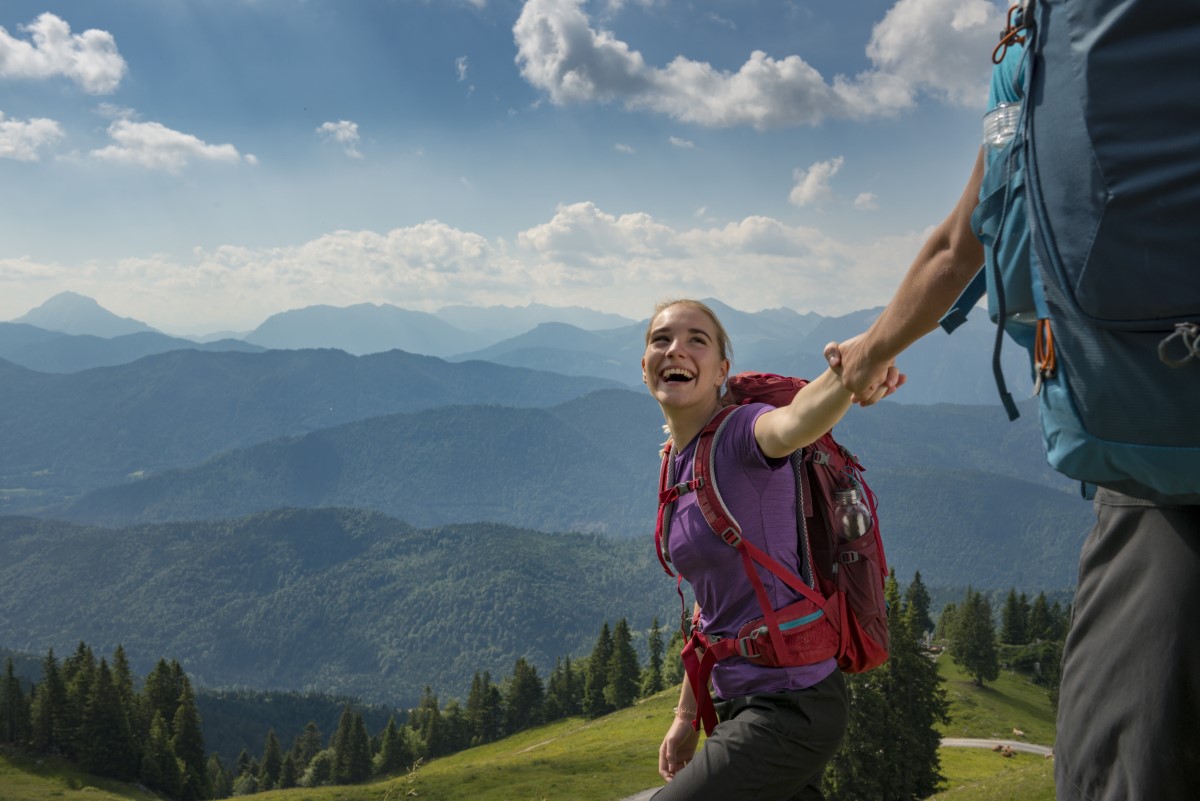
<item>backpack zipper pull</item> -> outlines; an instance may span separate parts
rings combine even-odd
[[[1043,384],[1043,379],[1053,378],[1056,371],[1056,356],[1054,346],[1053,336],[1048,319],[1038,319],[1035,326],[1035,347],[1034,351],[1035,379],[1033,391],[1034,396],[1039,395]]]

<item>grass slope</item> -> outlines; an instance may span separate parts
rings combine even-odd
[[[1024,731],[1026,741],[1052,747],[1055,739],[1055,717],[1046,688],[1035,684],[1020,674],[1004,671],[996,681],[986,683],[983,688],[976,687],[965,671],[944,654],[939,660],[939,668],[950,703],[950,723],[941,728],[943,737],[1014,739],[1013,728]]]
[[[0,798],[4,801],[42,801],[49,798],[58,801],[157,801],[158,797],[127,784],[88,775],[69,762],[57,758],[31,757],[0,750]]]

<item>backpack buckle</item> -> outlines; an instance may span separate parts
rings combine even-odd
[[[722,531],[719,535],[726,543],[736,548],[741,544],[742,538],[739,531],[731,526]]]
[[[837,561],[843,564],[848,564],[859,561],[862,558],[860,553],[856,551],[845,551],[838,554]]]
[[[736,649],[738,654],[742,657],[752,659],[760,657],[762,653],[756,646],[756,642],[760,636],[767,633],[768,629],[764,626],[754,630],[748,635],[738,639]]]

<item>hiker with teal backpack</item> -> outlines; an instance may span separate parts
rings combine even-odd
[[[995,367],[1005,409],[1017,416],[998,367],[1002,333],[1029,350],[1043,436],[1049,463],[1094,496],[1096,522],[1083,547],[1072,619],[1063,659],[1055,750],[1058,801],[1170,801],[1194,798],[1200,769],[1200,643],[1194,615],[1200,606],[1200,427],[1195,412],[1200,393],[1200,31],[1200,1],[1188,0],[1036,0],[1013,10],[997,54],[983,148],[961,200],[919,253],[889,305],[866,333],[826,351],[848,389],[865,395],[886,384],[893,361],[907,346],[939,325],[952,331],[986,290],[990,317],[998,323]]]
[[[701,302],[684,300],[660,304],[648,324],[642,363],[644,381],[663,412],[671,439],[664,448],[656,542],[664,568],[690,583],[695,599],[693,622],[683,657],[687,669],[674,719],[659,749],[659,772],[668,783],[653,797],[658,801],[764,799],[820,799],[823,770],[842,742],[848,718],[848,693],[838,665],[846,659],[865,667],[886,657],[886,612],[882,603],[884,567],[877,531],[845,544],[837,554],[814,555],[798,547],[798,519],[805,521],[801,497],[808,491],[820,499],[827,472],[851,484],[858,462],[833,444],[828,432],[851,406],[851,396],[831,369],[811,382],[745,373],[730,381],[789,400],[775,405],[752,402],[740,404],[722,391],[730,374],[731,342],[715,314]],[[862,619],[854,618],[842,595],[820,581],[814,564],[837,559],[864,578],[872,600]],[[821,472],[793,472],[802,453],[811,453]],[[861,399],[877,401],[903,381],[894,375],[888,385]],[[698,750],[701,723],[709,736],[703,749]],[[838,632],[858,632],[852,642],[843,642]]]

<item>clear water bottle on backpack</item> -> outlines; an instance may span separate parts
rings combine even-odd
[[[852,541],[862,536],[872,529],[872,517],[857,488],[848,488],[835,491],[835,504],[833,526],[838,537],[844,541]]]

